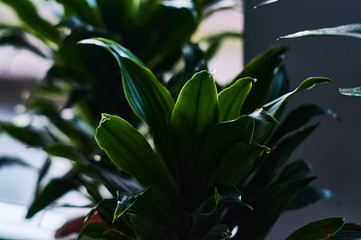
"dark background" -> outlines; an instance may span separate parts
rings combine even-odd
[[[344,24],[361,23],[361,0],[280,0],[280,2],[254,10],[255,1],[245,1],[245,63],[274,44],[282,44],[289,47],[285,62],[291,82],[291,89],[295,88],[303,80],[311,76],[322,76],[331,78],[334,83],[317,86],[310,91],[300,93],[289,102],[288,107],[293,107],[300,104],[311,103],[316,103],[324,107],[330,108],[342,118],[342,124],[329,117],[316,118],[322,123],[312,136],[304,142],[293,155],[293,159],[304,158],[308,160],[313,167],[312,174],[318,176],[312,185],[330,189],[339,196],[342,205],[338,205],[331,201],[323,201],[298,211],[294,211],[283,214],[273,229],[267,240],[276,240],[283,239],[294,230],[311,221],[330,216],[344,216],[347,222],[354,222],[361,223],[361,134],[361,98],[343,96],[337,92],[339,87],[350,87],[361,86],[361,39],[338,37],[316,37],[276,41],[278,37],[303,30],[332,27]]]

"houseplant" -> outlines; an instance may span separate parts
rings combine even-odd
[[[234,82],[231,86],[218,93],[212,75],[207,71],[198,72],[183,87],[175,104],[166,89],[158,83],[155,77],[137,58],[115,42],[101,38],[80,41],[84,44],[95,44],[105,48],[114,55],[121,67],[124,91],[132,108],[142,120],[148,124],[153,137],[154,150],[143,136],[123,119],[109,114],[104,114],[96,134],[97,141],[116,166],[134,176],[143,187],[141,191],[130,193],[118,192],[117,200],[107,200],[102,202],[92,210],[91,214],[97,212],[102,216],[103,222],[92,222],[85,226],[81,234],[91,238],[118,239],[224,239],[230,237],[232,228],[237,230],[233,237],[237,239],[263,239],[281,212],[285,209],[292,198],[313,179],[306,177],[308,170],[303,160],[286,166],[289,154],[299,143],[311,133],[315,125],[286,137],[287,133],[295,129],[293,123],[286,121],[274,135],[270,135],[284,104],[290,96],[300,91],[310,88],[319,83],[330,82],[327,78],[311,78],[306,80],[294,91],[284,94],[279,93],[280,88],[272,88],[260,96],[261,87],[250,90],[254,79],[247,77]],[[311,228],[307,226],[289,237],[289,239],[298,239],[305,234],[314,234],[314,239],[327,239],[343,225],[343,220],[339,218],[330,218],[310,225],[325,224],[326,228]],[[280,56],[281,47],[276,47],[246,66],[242,74],[252,74],[252,68],[260,70],[266,58]],[[273,72],[271,67],[267,72],[269,85],[285,83],[286,79]],[[279,149],[272,150],[264,145],[273,141],[279,142]],[[262,104],[268,95],[282,95],[268,104]],[[252,94],[257,94],[259,102],[253,101],[248,106],[245,98],[252,99]],[[108,213],[113,204],[114,215]],[[253,104],[257,107],[249,111]]]
[[[223,102],[222,105],[229,105],[230,113],[223,111],[219,120],[216,115],[218,110],[215,110],[220,103],[217,103],[218,94],[215,91],[214,83],[210,81],[211,77],[208,72],[202,72],[195,75],[194,80],[185,85],[182,96],[193,95],[193,87],[197,85],[197,79],[206,79],[206,85],[210,90],[211,95],[206,91],[204,99],[211,99],[213,103],[211,107],[213,108],[210,120],[204,119],[207,125],[199,127],[205,128],[199,130],[196,125],[197,121],[189,123],[197,130],[195,132],[202,130],[195,137],[191,139],[194,143],[195,153],[192,152],[193,146],[189,146],[179,139],[186,138],[190,138],[186,131],[183,132],[184,127],[181,122],[182,118],[178,116],[174,118],[175,123],[171,124],[175,137],[172,135],[171,139],[179,142],[179,148],[175,149],[177,158],[181,157],[187,159],[197,158],[198,154],[204,153],[203,160],[209,157],[210,150],[200,150],[202,141],[210,128],[215,128],[214,135],[228,133],[222,129],[223,127],[234,133],[232,128],[228,129],[229,126],[234,127],[233,124],[221,124],[226,120],[233,120],[241,115],[240,110],[242,103],[244,106],[242,112],[244,116],[234,122],[241,125],[246,124],[251,126],[255,125],[254,132],[249,128],[240,128],[241,133],[239,134],[244,135],[244,141],[232,140],[237,146],[231,149],[232,142],[225,145],[222,151],[229,150],[233,150],[225,156],[226,162],[220,166],[221,170],[216,171],[212,176],[203,176],[201,180],[194,183],[200,186],[206,186],[210,182],[210,186],[203,190],[205,191],[198,194],[198,189],[195,188],[188,190],[187,186],[193,184],[193,179],[187,170],[189,168],[194,169],[190,160],[184,167],[184,169],[178,170],[176,164],[178,160],[172,159],[174,152],[168,150],[173,148],[174,142],[168,141],[170,132],[163,130],[173,120],[169,119],[170,112],[174,112],[170,96],[159,83],[156,83],[155,76],[161,78],[163,72],[170,69],[167,63],[160,71],[154,61],[148,59],[135,49],[133,50],[145,63],[150,68],[154,71],[154,75],[147,69],[143,74],[151,79],[149,82],[151,91],[155,85],[155,93],[145,94],[136,100],[129,100],[135,96],[127,99],[135,111],[149,125],[150,129],[149,136],[153,136],[158,157],[167,168],[162,167],[159,163],[157,159],[152,160],[154,164],[158,164],[158,168],[154,168],[158,179],[155,186],[146,186],[152,179],[147,177],[146,171],[140,174],[136,173],[119,163],[118,164],[121,168],[138,179],[141,178],[140,185],[129,176],[119,171],[108,161],[106,156],[96,148],[89,132],[85,131],[86,134],[81,133],[68,122],[60,117],[56,109],[46,101],[37,100],[28,105],[39,113],[46,116],[59,128],[68,136],[71,141],[71,146],[57,144],[45,147],[44,150],[51,154],[68,158],[75,161],[75,167],[65,176],[60,179],[55,179],[44,189],[30,209],[28,215],[29,217],[45,207],[62,194],[71,189],[77,189],[80,185],[85,186],[89,194],[92,198],[94,202],[99,202],[99,204],[95,209],[103,219],[103,223],[93,223],[85,226],[82,234],[89,236],[95,235],[101,238],[108,237],[112,239],[118,237],[122,239],[126,238],[124,234],[129,232],[129,237],[136,235],[141,239],[144,234],[155,233],[151,231],[157,229],[157,224],[153,224],[149,219],[149,215],[156,216],[156,214],[152,214],[153,209],[149,207],[143,208],[141,199],[163,199],[164,206],[160,210],[164,213],[170,213],[175,210],[180,216],[182,220],[169,228],[164,234],[168,234],[173,238],[182,237],[195,238],[204,235],[208,238],[212,235],[216,235],[215,240],[229,236],[229,232],[232,227],[238,226],[237,238],[243,238],[247,236],[251,236],[255,239],[262,239],[277,218],[280,213],[299,190],[306,186],[311,179],[305,179],[305,173],[309,171],[306,165],[302,160],[294,164],[285,166],[290,154],[295,147],[313,131],[315,125],[296,133],[286,136],[289,132],[298,128],[308,121],[311,116],[328,112],[316,106],[307,106],[303,109],[308,109],[311,113],[299,123],[293,119],[298,116],[304,111],[298,110],[291,114],[286,123],[270,136],[271,131],[274,127],[275,118],[278,118],[282,107],[289,96],[303,89],[310,87],[315,83],[327,81],[327,79],[319,78],[310,79],[303,83],[298,90],[288,93],[287,86],[287,82],[281,58],[285,50],[284,48],[278,46],[263,54],[246,66],[240,75],[236,77],[233,86],[219,95],[219,102]],[[52,88],[51,89],[56,92],[67,90],[68,88],[72,89],[67,106],[71,106],[75,102],[77,102],[77,108],[80,112],[83,120],[90,126],[94,126],[97,118],[99,118],[100,111],[110,111],[106,109],[93,108],[98,105],[93,105],[99,97],[107,94],[95,95],[89,99],[85,98],[80,101],[74,99],[78,94],[89,89],[77,89],[78,85],[83,86],[78,82],[84,77],[78,77],[85,73],[85,80],[95,80],[87,75],[94,70],[99,70],[99,76],[103,73],[101,68],[89,68],[83,69],[84,64],[80,67],[73,68],[74,64],[82,63],[81,57],[77,57],[69,66],[66,60],[72,60],[69,56],[63,59],[55,65],[50,72],[50,78],[57,83],[58,77],[65,73],[65,78],[60,78],[60,84],[49,84],[39,90]],[[103,200],[97,188],[98,182],[85,182],[80,173],[84,173],[89,167],[87,161],[90,161],[91,172],[90,176],[100,176],[100,181],[107,186],[110,192],[115,196],[118,189],[120,199],[124,199],[123,205],[119,205],[118,209],[113,209],[117,205],[113,203],[116,199]],[[244,171],[243,179],[239,179],[238,176],[225,176],[224,172],[221,168],[230,169],[234,163],[233,160],[233,155],[244,154],[250,150],[249,158],[244,160],[248,166],[246,169],[238,169]],[[112,119],[124,126],[126,132],[130,132],[144,147],[144,153],[147,158],[152,159],[151,155],[151,150],[142,137],[131,126],[120,119],[111,115],[104,115],[106,119]],[[140,69],[144,70],[139,60],[135,60],[138,64],[134,64],[134,59],[138,59],[118,45],[110,41],[112,49],[118,49],[118,60],[122,59],[121,62],[125,62],[136,69]],[[316,223],[323,224],[335,223],[336,227],[321,233],[324,239],[334,232],[342,225],[342,220],[338,218],[332,218]],[[168,87],[178,86],[175,91],[174,97],[177,97],[177,89],[180,89],[187,79],[178,75],[184,75],[183,70],[178,74],[174,74],[171,83]],[[177,100],[174,109],[181,109],[176,111],[175,115],[181,115],[187,105],[187,100],[191,105],[194,100],[190,97],[182,97],[182,101]],[[86,30],[90,27],[81,23],[79,28],[77,20],[71,19],[74,21],[68,21],[63,24],[76,33],[79,30]],[[110,113],[115,114],[119,113],[134,125],[137,126],[138,120],[132,115],[129,107],[127,107],[129,114],[124,114],[127,110],[116,111],[112,107]],[[206,68],[203,58],[194,58],[198,55],[191,53],[192,60],[196,59],[196,64],[190,67],[191,71],[190,77],[197,70]],[[245,104],[242,100],[233,106],[228,100],[237,88],[244,89],[238,94],[242,94],[241,99],[247,98]],[[103,57],[100,59],[112,59],[101,50],[87,47],[84,52],[88,54],[93,50]],[[3,124],[2,128],[15,136],[19,128],[8,124]],[[146,83],[139,84],[132,89],[134,79],[127,80],[129,84],[128,94],[134,90],[133,94],[139,92],[139,87]],[[259,207],[262,202],[274,203],[272,212],[265,217],[261,212],[270,209],[270,205]],[[299,193],[298,203],[290,204],[288,208],[293,208],[296,206],[303,206],[307,203],[302,200],[302,192]],[[252,78],[243,78],[246,77],[251,77],[263,80],[247,94],[252,83]],[[93,36],[88,36],[82,35],[82,37],[74,37],[69,43],[69,48],[76,47],[75,42],[83,38]],[[275,150],[271,158],[266,155],[257,159],[256,164],[254,158],[264,152],[272,151]],[[160,219],[155,220],[161,222],[161,226],[168,225],[168,218],[163,213]],[[137,109],[139,101],[151,106],[151,110]],[[35,139],[42,140],[41,134],[39,137],[39,132],[34,132],[29,129],[25,130],[31,136],[35,136]],[[128,226],[133,221],[145,226],[140,229],[134,229]],[[219,186],[218,178],[223,181],[224,176],[229,178],[221,184],[235,185],[238,186],[226,187]],[[228,211],[228,216],[220,220],[216,219],[219,215],[219,211]],[[214,159],[214,164],[207,166],[213,171],[217,166],[220,159]],[[107,107],[112,106],[115,101],[111,100],[103,103],[100,107]],[[111,72],[119,73],[117,72],[115,61],[108,60],[113,67]],[[241,214],[250,215],[241,219],[234,218],[233,214]],[[118,81],[114,88],[113,84],[110,90],[117,91],[121,89]],[[218,138],[211,138],[207,143],[213,146]],[[253,206],[256,214],[250,214],[249,204],[259,206]],[[316,200],[320,197],[317,193],[319,189],[311,188],[311,192],[316,194]],[[239,198],[239,191],[242,191],[242,195],[246,200],[242,203]],[[117,212],[115,218],[119,218],[112,224],[113,210]],[[201,177],[201,168],[205,163],[197,167],[197,172]],[[243,182],[253,174],[255,174],[253,178],[246,184]],[[244,209],[239,207],[236,203],[245,204],[249,203]],[[86,95],[91,94],[98,89],[94,86]],[[162,231],[158,231],[156,235],[160,238],[164,237]],[[163,111],[159,116],[157,112],[159,106],[164,106],[161,108]],[[252,225],[252,223],[258,224],[257,227],[247,228],[248,224]],[[183,202],[184,195],[186,196],[191,195],[191,198]],[[258,109],[264,105],[268,112]],[[194,5],[199,7],[202,1],[195,1],[196,5]],[[168,186],[162,186],[169,181],[174,182]],[[269,192],[277,192],[280,194],[271,196]],[[310,227],[307,227],[300,232],[310,231]],[[227,224],[217,225],[213,228],[214,222]],[[97,135],[98,143],[102,141],[100,135]],[[276,149],[265,147],[279,145]],[[119,236],[119,230],[125,231],[123,235]],[[74,54],[68,49],[63,52],[67,53]],[[278,99],[278,100],[265,106],[266,103]],[[156,119],[148,115],[157,114]],[[188,231],[184,233],[179,232],[184,229]],[[103,122],[103,129],[108,120]],[[175,201],[168,203],[168,198]],[[124,84],[124,67],[122,71]],[[150,103],[161,103],[155,106]],[[203,1],[203,3],[209,3],[213,1]],[[159,127],[159,122],[165,124]],[[33,144],[33,138],[28,143]],[[221,158],[225,153],[219,153]],[[142,214],[133,215],[139,211]],[[110,42],[103,40],[103,44]],[[177,176],[178,171],[183,174]],[[180,80],[181,84],[173,84],[176,83]],[[129,212],[129,215],[125,215],[124,212]],[[240,78],[244,80],[235,82]],[[176,208],[173,207],[174,204],[178,204]],[[101,165],[96,161],[101,160]],[[51,193],[56,189],[56,194]],[[121,103],[118,107],[124,107]],[[105,38],[110,36],[104,34]],[[115,41],[120,39],[112,38]],[[171,59],[171,64],[175,59]],[[203,95],[199,95],[203,100]],[[220,125],[220,130],[216,126]],[[187,132],[192,132],[189,128]],[[42,141],[39,146],[43,146]],[[176,185],[180,185],[178,190]],[[213,188],[216,184],[218,188]],[[169,63],[168,59],[164,62]],[[63,69],[65,64],[66,71]],[[20,133],[19,138],[23,137]],[[9,1],[10,4],[16,4]],[[189,114],[195,114],[193,111]],[[169,53],[168,49],[165,53]],[[126,54],[125,58],[122,54]],[[70,72],[70,76],[66,74]],[[71,81],[63,81],[70,79]],[[74,90],[72,83],[74,83]],[[173,177],[175,180],[171,181]],[[157,88],[160,92],[156,91]]]
[[[98,36],[106,37],[120,42],[138,55],[156,74],[159,80],[164,83],[164,73],[169,71],[177,73],[175,78],[168,85],[176,97],[186,77],[193,74],[196,69],[204,69],[206,62],[213,56],[222,38],[240,36],[236,33],[224,33],[204,39],[208,44],[205,52],[201,51],[197,43],[190,43],[190,39],[200,23],[208,16],[217,11],[233,7],[238,2],[236,1],[217,7],[217,1],[194,1],[194,5],[186,2],[154,1],[97,1],[95,6],[86,1],[57,1],[64,11],[56,20],[60,23],[55,25],[49,20],[43,18],[34,4],[30,1],[4,1],[0,2],[10,6],[24,24],[20,26],[1,26],[1,44],[25,48],[45,58],[53,59],[54,63],[43,80],[32,89],[32,96],[24,102],[32,120],[27,126],[19,126],[9,122],[1,122],[1,130],[29,146],[42,149],[47,153],[48,157],[39,173],[38,188],[36,199],[28,214],[29,218],[69,191],[85,187],[90,200],[96,202],[100,200],[102,195],[99,191],[99,185],[105,185],[109,191],[115,193],[113,186],[121,187],[128,177],[115,169],[105,156],[99,160],[100,153],[93,136],[103,111],[121,116],[134,124],[140,123],[129,107],[121,87],[121,77],[115,60],[107,55],[102,54],[102,49],[84,47],[75,43],[81,39]],[[52,162],[53,156],[69,159],[73,166],[65,176],[46,182],[42,181]],[[39,127],[34,124],[38,118],[45,118],[49,122]],[[184,60],[186,67],[178,71],[176,63]],[[12,162],[12,158],[2,158]],[[39,196],[47,196],[46,200]],[[153,36],[151,40],[146,36]]]

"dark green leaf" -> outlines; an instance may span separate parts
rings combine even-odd
[[[224,156],[231,148],[235,144],[239,142],[246,143],[250,143],[252,139],[254,126],[254,119],[248,116],[241,116],[236,120],[224,122],[219,123],[210,129],[200,153],[197,163],[196,171],[194,173],[198,180],[191,184],[199,184],[199,188],[195,188],[198,194],[201,190],[205,191],[204,186],[208,184],[209,179],[214,170],[219,164]]]
[[[280,113],[288,99],[295,94],[301,91],[310,89],[316,85],[319,84],[331,82],[331,80],[327,78],[319,77],[312,77],[303,81],[295,90],[285,94],[274,100],[262,106],[262,108],[266,110],[268,114],[274,117],[274,118],[278,118]],[[260,133],[259,138],[254,140],[258,142],[263,143],[267,138],[271,130],[273,129],[274,125],[272,122],[266,121],[262,121],[257,124],[256,128],[256,132]],[[253,115],[258,112],[256,111],[257,112],[251,114],[251,116],[255,116]]]
[[[252,87],[252,83],[255,82],[255,79],[247,77],[249,78],[243,78],[237,81],[229,87],[220,92],[218,96],[219,100],[219,122],[221,122],[238,118],[240,115],[242,107],[247,96]]]
[[[38,13],[36,8],[31,1],[20,1],[6,0],[2,0],[2,3],[4,3],[13,9],[16,14],[23,23],[29,26],[31,30],[35,31],[35,35],[37,35],[42,38],[52,41],[58,44],[60,39],[60,34],[53,25],[49,22],[40,17]]]
[[[274,73],[276,68],[279,67],[282,62],[282,57],[286,50],[283,46],[275,46],[270,49],[266,52],[253,59],[245,66],[243,70],[235,79],[238,79],[246,77],[251,77],[257,79],[257,83],[253,84],[252,89],[247,98],[244,105],[242,112],[244,114],[248,114],[252,112],[256,109],[261,107],[265,102],[270,88],[274,80]]]
[[[77,182],[66,175],[67,176],[65,176],[61,178],[51,180],[45,187],[41,192],[40,194],[31,205],[26,216],[26,218],[30,218],[53,202],[58,199],[66,193],[70,191],[70,190],[74,190],[78,187],[80,183]]]
[[[318,29],[316,30],[306,30],[280,37],[279,39],[298,38],[302,37],[321,36],[345,36],[350,37],[361,38],[361,24],[350,24],[348,25],[344,25],[336,27]]]
[[[272,137],[272,141],[271,139],[270,142],[275,143],[284,136],[289,133],[303,126],[308,122],[314,117],[320,115],[326,114],[329,115],[334,118],[340,120],[339,116],[331,110],[329,109],[323,108],[317,105],[311,104],[307,105],[303,105],[294,110],[288,114],[284,121],[279,126],[276,130]]]
[[[127,122],[119,117],[106,114],[104,114],[99,126],[97,129],[95,137],[100,147],[104,150],[115,165],[124,171],[133,176],[144,186],[146,187],[151,184],[154,184],[168,190],[176,188],[174,185],[175,183],[171,181],[171,176],[166,174],[166,170],[158,159],[155,158],[151,147],[143,135],[134,128]]]
[[[184,209],[176,202],[168,200],[170,199],[166,196],[165,192],[158,187],[154,185],[150,185],[146,191],[138,197],[137,201],[131,206],[131,212],[137,215],[146,217],[153,220],[153,221],[162,226],[167,228],[180,235],[183,234],[184,229],[184,224],[179,214],[184,214]]]
[[[277,183],[281,183],[286,182],[292,180],[301,179],[307,177],[310,172],[311,168],[311,167],[306,161],[302,160],[298,160],[286,165],[279,176],[276,181]]]
[[[296,180],[281,184],[272,186],[262,191],[255,201],[250,203],[255,210],[252,212],[244,212],[240,220],[238,217],[240,213],[231,210],[231,214],[238,218],[238,226],[239,228],[237,233],[236,238],[241,239],[246,239],[259,240],[264,239],[267,233],[276,221],[281,213],[297,193],[311,182],[313,178],[306,179]]]
[[[322,240],[327,239],[333,235],[343,227],[344,223],[344,218],[338,217],[330,217],[313,222],[306,225],[292,233],[290,236],[288,236],[286,240]]]
[[[340,88],[339,91],[341,94],[348,96],[354,96],[361,97],[361,87],[356,87],[354,88]]]
[[[136,237],[137,240],[165,240],[170,239],[162,232],[164,231],[161,226],[150,219],[139,215],[131,214],[132,213],[128,214],[133,224],[133,227]]]
[[[221,185],[238,186],[240,182],[244,180],[248,175],[252,169],[254,159],[262,154],[269,149],[256,143],[250,144],[241,143],[237,143],[229,150],[213,173],[209,183],[209,187]]]
[[[276,180],[276,178],[280,175],[283,168],[289,159],[294,150],[313,132],[318,125],[313,125],[285,138],[269,155],[267,159],[258,171],[251,186],[254,186],[255,189],[259,189],[260,187],[269,185],[271,183]]]
[[[153,134],[155,144],[157,151],[161,159],[174,174],[176,171],[176,165],[172,151],[171,143],[169,139],[169,133],[168,128],[174,104],[173,100],[169,92],[156,78],[150,70],[141,65],[141,62],[127,50],[111,40],[101,39],[89,39],[79,42],[83,44],[94,44],[106,48],[117,60],[121,68],[123,81],[124,91],[128,101],[135,113],[144,121],[149,125]]]
[[[360,240],[361,238],[361,225],[349,223],[346,223],[336,234],[329,238],[329,240],[347,240],[345,239],[354,240]]]
[[[138,192],[130,193],[117,192],[117,205],[114,213],[113,222],[120,218],[126,211],[128,211],[141,195],[145,193],[148,190],[147,189]]]
[[[340,205],[340,201],[337,196],[330,191],[330,190],[322,188],[311,187],[307,187],[299,192],[287,207],[287,210],[293,210],[302,208],[311,204],[313,204],[319,201],[324,199],[333,200]]]
[[[267,97],[264,102],[270,102],[279,97],[289,92],[289,81],[286,70],[284,64],[280,64],[280,66],[275,69],[274,72],[274,78],[267,95]]]
[[[201,71],[193,76],[193,78],[186,83],[181,91],[174,108],[171,119],[172,132],[174,136],[174,144],[176,147],[176,155],[178,159],[181,174],[188,180],[193,177],[193,173],[200,149],[210,128],[218,122],[218,103],[216,86],[212,76],[208,71]]]
[[[303,81],[294,91],[287,93],[271,102],[264,105],[263,108],[267,110],[270,114],[276,117],[279,110],[284,103],[293,95],[303,90],[307,90],[313,88],[315,85],[324,83],[333,82],[330,79],[321,77],[312,77]]]

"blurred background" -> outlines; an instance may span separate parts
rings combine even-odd
[[[291,82],[291,90],[309,76],[322,76],[332,78],[334,83],[320,86],[311,91],[295,96],[289,103],[289,107],[307,103],[317,103],[326,108],[330,108],[342,118],[342,123],[328,117],[316,119],[322,123],[315,132],[294,154],[293,159],[306,158],[313,167],[312,173],[319,178],[313,182],[315,186],[328,188],[340,197],[341,205],[331,201],[323,201],[298,211],[283,214],[267,239],[272,240],[283,239],[295,229],[311,221],[330,216],[344,216],[347,222],[361,223],[361,174],[360,144],[361,132],[361,99],[343,96],[338,93],[338,87],[353,87],[361,85],[361,39],[332,37],[296,39],[277,41],[280,36],[307,29],[313,29],[361,22],[361,1],[357,0],[342,1],[338,0],[281,0],[277,3],[257,9],[252,8],[256,2],[247,0],[244,4],[244,19],[242,12],[230,11],[215,15],[200,27],[199,34],[222,30],[244,30],[244,42],[229,40],[225,41],[219,55],[210,64],[210,68],[221,82],[225,82],[237,74],[241,69],[243,64],[275,44],[282,44],[289,47],[285,62]],[[23,168],[17,165],[5,168],[0,167],[0,234],[6,237],[6,232],[15,231],[20,225],[24,231],[24,239],[29,239],[29,232],[36,239],[51,239],[55,229],[69,218],[80,213],[61,210],[48,211],[30,220],[23,221],[27,207],[33,199],[38,172],[31,168]],[[26,89],[43,77],[52,63],[25,51],[20,51],[11,47],[2,47],[0,51],[0,120],[12,120],[16,112],[21,110],[21,101],[28,93]],[[4,135],[0,135],[0,155],[15,153],[24,159],[36,169],[43,164],[45,157],[41,152],[26,148]],[[16,22],[17,20],[9,9],[0,4],[0,22]],[[68,167],[60,158],[51,171],[52,175],[62,175]],[[85,201],[74,192],[66,197],[78,201]],[[52,18],[45,5],[42,12],[46,18]],[[20,117],[12,121],[23,121]]]

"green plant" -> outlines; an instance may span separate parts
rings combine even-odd
[[[54,62],[43,80],[33,87],[30,98],[25,101],[26,113],[30,115],[31,120],[27,126],[19,126],[10,122],[2,122],[0,129],[30,147],[41,149],[47,153],[48,157],[39,173],[38,188],[35,199],[28,212],[27,217],[31,217],[69,191],[85,187],[87,197],[93,202],[97,202],[104,197],[100,190],[100,186],[105,186],[114,196],[117,190],[132,191],[138,189],[123,184],[129,180],[129,176],[114,168],[110,161],[100,151],[94,139],[95,129],[98,124],[102,111],[119,115],[136,126],[140,123],[129,107],[122,89],[122,79],[116,61],[101,48],[92,48],[75,44],[84,38],[97,37],[106,37],[124,45],[137,55],[156,75],[160,82],[166,85],[165,72],[173,72],[175,76],[166,84],[175,98],[178,94],[179,90],[189,76],[193,75],[196,70],[206,69],[206,63],[215,53],[221,41],[228,37],[241,37],[239,33],[223,33],[204,38],[200,42],[207,43],[205,48],[201,50],[198,42],[192,42],[191,38],[196,31],[199,24],[208,16],[217,11],[237,5],[238,1],[231,1],[219,8],[216,1],[177,1],[133,0],[129,1],[107,0],[99,0],[92,3],[86,0],[74,1],[55,1],[63,12],[58,16],[56,25],[41,16],[36,5],[31,1],[12,1],[2,0],[0,2],[12,8],[21,22],[21,26],[0,26],[0,44],[27,49],[40,56]],[[63,176],[44,183],[43,178],[47,173],[54,157],[61,157],[69,160],[73,167]],[[12,157],[3,157],[3,163],[15,163]],[[48,121],[40,126],[35,121],[40,118],[44,118]],[[185,66],[179,70],[179,61]]]
[[[28,24],[28,29],[4,27],[3,43],[18,44],[46,57],[54,57],[55,61],[46,78],[33,93],[35,97],[27,102],[28,110],[47,118],[52,123],[35,130],[32,125],[21,127],[2,122],[1,129],[30,146],[40,147],[50,155],[63,157],[72,161],[74,167],[63,177],[51,180],[36,198],[28,213],[29,218],[70,190],[85,187],[94,207],[88,217],[100,215],[102,222],[87,222],[80,236],[96,239],[226,239],[237,226],[236,239],[263,239],[282,211],[302,207],[324,197],[325,190],[307,186],[314,179],[307,177],[310,170],[304,160],[288,163],[292,151],[311,134],[317,124],[301,129],[313,116],[333,113],[314,105],[307,105],[295,110],[276,128],[285,103],[292,94],[330,80],[323,78],[306,79],[295,91],[288,92],[288,82],[282,60],[285,49],[279,45],[251,61],[227,88],[216,85],[208,71],[200,71],[188,82],[195,72],[207,69],[207,62],[223,38],[241,34],[227,33],[207,38],[208,46],[203,50],[195,43],[190,43],[190,38],[202,19],[213,12],[218,1],[193,1],[191,5],[184,1],[96,1],[96,6],[89,5],[89,1],[58,1],[66,10],[58,29],[40,18],[29,1],[3,1],[17,12],[20,18]],[[306,226],[288,237],[292,239],[309,234],[315,238],[324,239],[336,232],[343,224],[342,218],[328,218]],[[37,36],[52,54],[45,54],[26,40],[29,33]],[[105,54],[105,49],[75,44],[80,40],[91,37],[104,37],[114,40],[94,39],[81,42],[102,45],[117,58]],[[101,112],[106,112],[97,133],[97,141],[106,151],[112,161],[96,146],[93,136]],[[71,108],[76,111],[73,119],[65,119],[59,113],[59,109]],[[104,199],[99,189],[100,184],[108,189],[113,199]],[[143,136],[137,130],[141,124],[137,116],[148,126]],[[50,165],[50,158],[40,173],[40,181]],[[175,64],[184,58],[184,67],[179,70]],[[164,72],[172,72],[170,81],[165,81]],[[173,3],[184,3],[180,8]],[[60,28],[70,29],[70,34]],[[66,103],[57,105],[59,99]],[[134,54],[124,48],[129,48]]]
[[[292,95],[321,83],[330,82],[325,78],[310,78],[301,83],[299,87],[293,91],[285,93],[287,84],[280,58],[285,49],[277,46],[250,62],[239,76],[230,86],[218,92],[212,75],[207,71],[196,73],[183,87],[175,103],[168,90],[161,85],[153,73],[127,50],[111,40],[98,38],[80,41],[84,44],[93,44],[104,47],[117,59],[123,78],[123,88],[128,101],[133,110],[149,127],[154,145],[153,149],[148,140],[128,122],[114,115],[104,114],[97,131],[96,140],[115,165],[135,178],[142,187],[140,191],[130,193],[118,191],[117,200],[102,200],[89,214],[99,213],[103,222],[92,222],[84,226],[81,235],[96,239],[224,239],[230,237],[232,229],[238,229],[233,238],[238,239],[263,239],[282,211],[303,206],[309,202],[303,198],[301,190],[306,188],[313,178],[307,177],[309,169],[303,160],[287,164],[290,154],[314,129],[316,125],[294,132],[308,121],[314,115],[330,112],[313,105],[296,110],[276,129],[275,125],[285,103]],[[343,226],[342,218],[329,218],[306,226],[288,238],[293,239],[308,234],[315,239],[327,239]],[[241,77],[244,75],[261,77],[263,81],[257,86],[253,77]],[[310,114],[305,115],[305,109],[310,109]],[[314,193],[320,191],[313,188]]]

